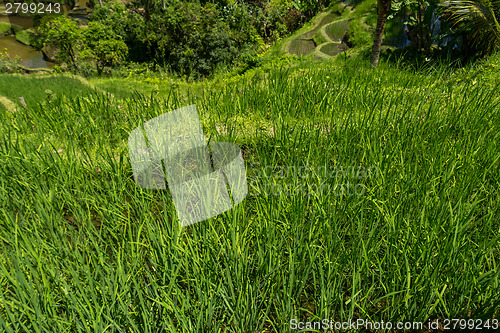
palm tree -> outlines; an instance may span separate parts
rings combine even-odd
[[[500,26],[499,22],[500,16],[500,0],[451,0],[447,6],[445,13],[447,20],[451,22],[451,27],[460,33],[464,33],[466,38],[470,41],[470,45],[476,49],[482,51],[483,55],[488,55],[500,48]]]

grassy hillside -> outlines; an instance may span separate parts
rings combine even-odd
[[[500,57],[496,56],[485,64],[456,71],[439,66],[418,71],[382,65],[371,70],[368,63],[347,57],[325,62],[287,59],[288,65],[279,67],[280,60],[234,78],[182,86],[161,80],[142,90],[140,82],[100,79],[92,83],[99,87],[117,87],[118,95],[68,93],[10,112],[0,109],[0,300],[0,325],[5,332],[35,331],[68,332],[123,331],[146,332],[289,332],[296,321],[353,320],[426,322],[446,318],[491,318],[499,316],[500,194],[500,105],[498,72]],[[141,189],[134,183],[127,145],[128,134],[143,122],[171,110],[196,103],[207,140],[236,142],[243,149],[250,194],[237,208],[211,219],[181,229],[169,191]],[[30,78],[1,76],[11,86],[5,96],[15,99],[17,92],[38,94]],[[148,95],[127,93],[128,85]],[[75,80],[63,84],[83,90]]]
[[[19,98],[23,97],[27,105],[33,106],[38,103],[57,96],[82,97],[95,93],[95,88],[89,84],[86,80],[80,77],[68,75],[43,75],[39,76],[35,75],[18,75],[0,74],[0,96],[6,97],[12,101],[19,102]]]

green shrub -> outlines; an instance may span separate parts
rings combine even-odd
[[[13,59],[8,55],[7,50],[8,49],[4,49],[2,53],[0,50],[0,73],[20,73],[22,70],[20,66],[19,65],[22,61],[20,57],[17,56]]]
[[[37,36],[34,36],[33,41],[34,46],[39,49],[45,46],[49,46],[57,50],[56,55],[57,62],[69,64],[76,68],[78,47],[81,42],[81,31],[75,21],[71,20],[64,16],[48,16],[43,19],[41,24],[37,29]]]
[[[212,73],[216,66],[229,66],[237,64],[248,44],[255,40],[255,34],[250,27],[239,34],[234,34],[229,23],[220,19],[220,13],[213,4],[208,3],[203,6],[196,3],[178,3],[177,5],[168,7],[164,12],[152,15],[151,22],[147,23],[145,31],[141,38],[149,44],[149,52],[153,55],[156,62],[161,65],[167,65],[180,74],[190,76],[194,78],[206,77]]]
[[[95,63],[98,74],[100,75],[103,71],[105,67],[112,67],[120,64],[126,57],[128,49],[125,43],[121,40],[120,36],[114,36],[111,28],[99,22],[90,22],[88,28],[84,28],[82,35],[84,39],[84,51],[82,51],[82,57]]]
[[[401,17],[394,17],[386,22],[384,34],[384,43],[390,45],[399,46],[397,47],[405,46],[401,44],[406,40],[406,36],[405,27],[403,21]]]
[[[4,35],[8,35],[11,34],[12,30],[11,24],[6,22],[0,22],[0,36]]]

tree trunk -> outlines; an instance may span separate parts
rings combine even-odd
[[[373,68],[378,66],[381,47],[385,26],[387,15],[390,9],[392,0],[377,0],[377,5],[378,15],[376,28],[374,36],[371,58],[371,64]]]
[[[103,7],[102,0],[99,0],[100,7],[102,8]]]
[[[78,70],[78,66],[76,64],[75,57],[72,49],[70,49],[69,54],[70,58],[75,69]]]
[[[165,0],[162,0],[162,7],[164,11],[166,8],[166,4]]]

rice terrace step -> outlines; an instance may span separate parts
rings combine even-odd
[[[319,58],[332,57],[342,52],[346,51],[349,47],[343,41],[347,33],[349,26],[348,18],[342,15],[344,10],[352,10],[348,5],[344,5],[342,12],[331,10],[318,15],[312,22],[312,27],[307,31],[292,37],[283,45],[282,52],[294,55],[301,56],[311,55]]]

